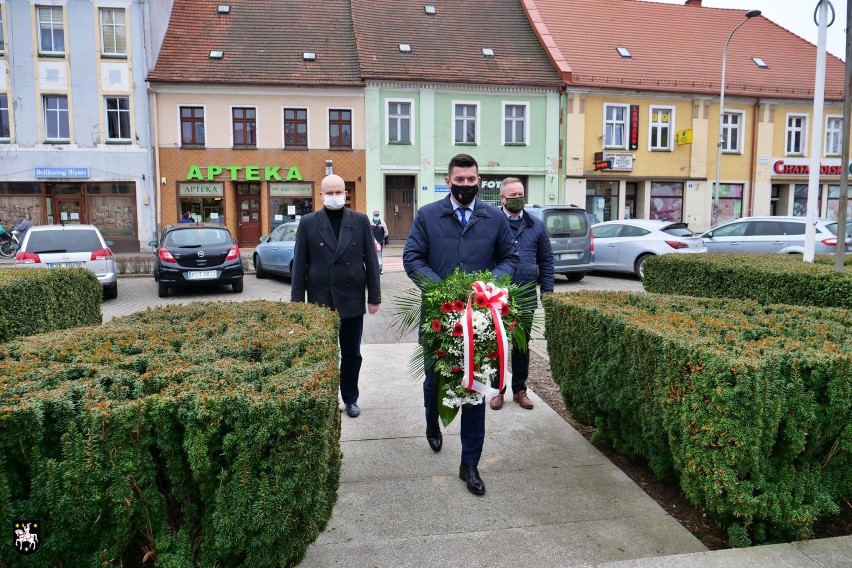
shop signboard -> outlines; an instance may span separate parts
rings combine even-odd
[[[269,186],[270,196],[277,197],[311,197],[313,194],[313,187],[311,183],[270,183]]]
[[[87,179],[90,177],[89,168],[59,167],[36,167],[34,170],[34,178],[52,178],[75,179]]]
[[[603,152],[603,160],[610,162],[610,166],[609,171],[632,171],[633,167],[633,153],[617,152]]]
[[[224,184],[220,182],[212,183],[188,183],[182,182],[178,184],[178,195],[181,197],[224,197]]]

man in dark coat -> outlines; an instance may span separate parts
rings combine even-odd
[[[475,199],[479,186],[478,164],[470,155],[460,154],[451,159],[445,180],[452,193],[443,200],[420,207],[415,218],[403,252],[403,263],[407,274],[413,279],[426,278],[437,282],[447,277],[457,268],[469,272],[488,270],[496,277],[506,274],[512,275],[518,263],[513,236],[505,215],[495,208]],[[477,469],[483,446],[485,430],[485,401],[479,404],[463,406],[461,412],[461,440],[462,450],[459,476],[466,483],[469,491],[477,495],[484,495],[485,487]],[[442,435],[439,424],[438,397],[433,369],[427,369],[423,387],[426,421],[426,438],[433,451],[438,452],[442,449]]]
[[[525,190],[521,179],[510,177],[501,182],[500,197],[503,211],[508,220],[513,233],[520,264],[513,275],[513,282],[520,285],[527,284],[538,284],[542,294],[552,292],[554,288],[554,267],[552,249],[549,236],[542,221],[524,212]],[[526,392],[526,383],[529,367],[529,350],[513,346],[511,354],[513,400],[525,409],[533,409],[533,404]],[[528,344],[533,318],[538,301],[534,285],[518,302],[523,308],[519,317],[520,327]],[[490,400],[491,408],[497,410],[503,407],[505,385],[502,392]],[[495,380],[491,387],[498,388]]]
[[[303,217],[297,230],[292,273],[291,302],[304,302],[307,293],[307,302],[326,306],[338,312],[340,319],[339,342],[341,355],[340,374],[340,392],[348,416],[355,418],[361,414],[357,405],[359,372],[362,360],[360,350],[364,313],[376,314],[381,302],[379,267],[369,220],[366,215],[345,208],[345,181],[337,175],[329,175],[320,182],[325,207]]]

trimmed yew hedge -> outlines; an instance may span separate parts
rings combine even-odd
[[[818,255],[813,263],[803,263],[801,254],[715,254],[678,254],[660,255],[649,259],[646,264],[643,285],[647,292],[666,293],[705,297],[721,297],[751,299],[763,304],[793,304],[797,305],[852,308],[852,254],[846,258],[844,273],[834,272],[834,255]]]
[[[242,303],[196,303],[186,306],[169,306],[117,319],[104,325],[44,334],[0,344],[0,522],[11,528],[15,519],[41,520],[40,552],[24,557],[10,546],[0,546],[0,565],[62,567],[108,565],[209,566],[294,566],[328,521],[336,498],[341,460],[339,445],[337,315],[312,305],[259,301]]]
[[[597,425],[599,434],[625,455],[645,457],[658,476],[676,476],[686,496],[726,526],[732,546],[746,546],[754,542],[785,541],[809,538],[815,521],[838,513],[837,501],[852,494],[852,310],[764,305],[751,301],[605,292],[581,292],[569,294],[548,294],[545,298],[547,343],[553,375],[572,414],[583,423]]]
[[[0,269],[0,342],[15,337],[80,326],[102,323],[101,304],[102,295],[101,286],[92,271],[81,268],[43,269],[19,269],[5,267]]]

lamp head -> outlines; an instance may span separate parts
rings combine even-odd
[[[762,12],[759,10],[750,10],[745,15],[747,19],[754,18],[752,17],[760,16]]]

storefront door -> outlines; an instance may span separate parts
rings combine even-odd
[[[238,221],[238,231],[237,238],[239,246],[250,247],[256,246],[259,242],[261,232],[260,213],[260,187],[256,184],[238,184],[237,191]]]
[[[407,238],[412,226],[414,213],[414,203],[415,181],[414,176],[386,176],[386,207],[384,215],[384,220],[387,226],[389,240],[403,241]]]
[[[58,220],[61,224],[81,224],[81,199],[78,197],[73,197],[57,196],[54,201],[55,210],[54,215],[54,219]]]

